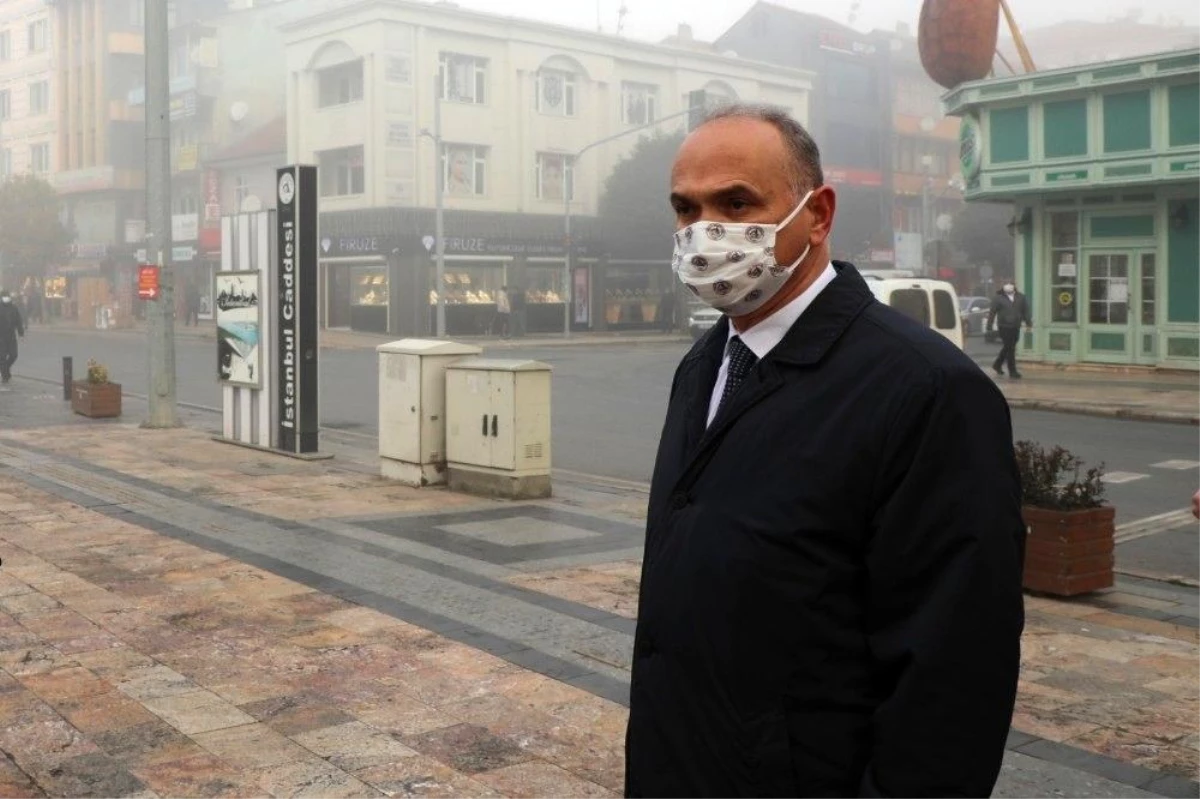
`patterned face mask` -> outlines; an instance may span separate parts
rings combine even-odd
[[[748,224],[699,221],[676,232],[673,262],[673,269],[683,284],[696,296],[709,305],[733,317],[740,317],[759,309],[783,287],[793,271],[808,255],[811,245],[790,265],[779,265],[775,259],[776,235],[800,213],[814,192],[810,190],[791,213],[779,225],[754,223]]]

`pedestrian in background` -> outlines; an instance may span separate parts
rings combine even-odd
[[[200,310],[201,300],[199,288],[194,280],[189,280],[185,290],[185,301],[186,317],[185,324],[188,326],[198,325],[198,317]]]
[[[1029,304],[1026,296],[1017,291],[1013,282],[1009,280],[1003,285],[1001,290],[993,299],[987,322],[987,330],[991,331],[997,322],[1002,348],[993,365],[993,369],[998,376],[1003,376],[1002,365],[1007,364],[1010,377],[1016,379],[1022,378],[1016,367],[1016,347],[1020,337],[1020,328],[1023,322],[1028,329],[1032,329]]]
[[[25,331],[21,313],[9,292],[5,290],[0,290],[0,382],[7,384],[11,379],[11,367],[16,362],[18,355],[18,337],[23,338]]]
[[[496,303],[497,307],[496,318],[493,332],[497,332],[502,338],[509,338],[511,334],[511,316],[512,308],[507,286],[502,286],[500,291],[496,295]]]
[[[993,382],[950,341],[877,301],[853,265],[829,260],[837,197],[824,181],[817,146],[801,125],[781,110],[727,105],[692,132],[680,148],[670,179],[676,219],[674,271],[690,292],[725,315],[683,359],[675,374],[652,480],[634,647],[626,751],[627,796],[988,796],[998,778],[1016,697],[1023,616],[1021,576],[1025,532],[1008,406]]]

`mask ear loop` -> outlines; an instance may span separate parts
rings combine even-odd
[[[778,231],[783,229],[803,210],[811,196],[815,193],[815,188],[807,192],[792,212],[777,226],[776,230]]]

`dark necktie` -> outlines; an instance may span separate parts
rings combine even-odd
[[[734,337],[729,341],[728,348],[729,362],[725,385],[714,421],[719,418],[746,377],[754,367],[758,360],[757,356],[745,345],[739,337]]]

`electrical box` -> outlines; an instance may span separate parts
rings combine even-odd
[[[379,451],[381,476],[415,486],[445,483],[446,447],[446,367],[458,360],[481,353],[480,347],[442,340],[405,339],[378,346],[379,370]]]
[[[551,496],[551,366],[536,361],[467,358],[454,363],[446,369],[447,427],[446,439],[449,488],[475,493],[512,498],[537,498]]]

